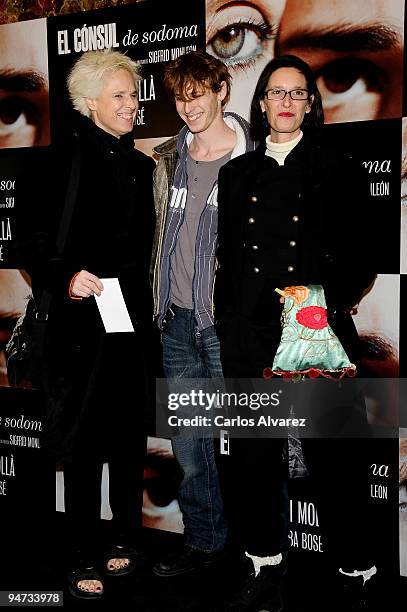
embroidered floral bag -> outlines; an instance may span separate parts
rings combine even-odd
[[[324,291],[322,285],[309,285],[306,289],[306,297],[299,305],[290,297],[286,297],[281,318],[282,332],[280,343],[273,362],[272,368],[265,368],[263,377],[268,378],[274,375],[297,379],[305,377],[315,378],[319,376],[339,379],[346,375],[354,376],[357,368],[350,361],[338,338],[328,324],[326,303]]]

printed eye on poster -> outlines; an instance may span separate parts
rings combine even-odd
[[[0,267],[9,267],[13,258],[12,247],[16,234],[16,216],[18,208],[22,206],[19,190],[21,183],[24,179],[26,165],[30,166],[31,153],[41,156],[41,150],[50,146],[49,89],[46,18],[33,21],[4,24],[0,25]]]
[[[150,0],[134,5],[57,17],[48,19],[48,47],[50,71],[50,79],[52,83],[51,109],[53,142],[61,137],[67,125],[66,119],[72,111],[65,85],[66,77],[72,65],[82,53],[93,50],[112,49],[127,54],[130,58],[140,62],[142,66],[142,79],[139,84],[138,98],[139,106],[135,127],[135,135],[136,139],[170,136],[178,132],[182,125],[172,102],[165,93],[163,85],[163,70],[165,63],[191,50],[201,49],[205,48],[205,2],[182,2],[182,10],[175,11],[172,3],[163,3]]]

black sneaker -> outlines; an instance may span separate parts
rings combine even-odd
[[[153,568],[154,574],[163,577],[171,577],[189,573],[204,568],[206,568],[219,561],[223,560],[225,555],[224,551],[207,552],[195,549],[186,544],[182,549],[173,553],[163,560],[157,563]]]
[[[370,580],[363,585],[363,578],[359,576],[356,578],[350,578],[347,580],[343,580],[339,594],[341,608],[347,612],[366,612],[372,609],[373,604],[372,599],[372,593],[371,584],[369,585]]]
[[[281,612],[283,609],[282,586],[285,569],[282,565],[284,561],[279,564],[274,566],[266,566],[261,568],[258,575],[249,577],[243,587],[225,608],[225,612]]]
[[[354,576],[350,577],[346,576],[342,576],[337,580],[338,590],[338,601],[339,607],[347,612],[367,612],[374,609],[375,603],[375,598],[374,593],[377,579],[375,575],[364,583],[363,576]]]

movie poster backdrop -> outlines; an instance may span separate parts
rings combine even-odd
[[[162,66],[170,59],[193,48],[203,48],[226,63],[233,77],[232,95],[228,108],[248,118],[252,93],[261,70],[275,54],[294,53],[309,62],[317,76],[327,123],[323,136],[334,146],[351,153],[364,171],[369,204],[364,212],[367,232],[374,233],[377,248],[365,256],[376,263],[379,275],[370,291],[362,300],[355,319],[363,344],[366,376],[398,377],[400,264],[400,175],[404,180],[405,160],[401,163],[402,104],[404,0],[375,1],[293,0],[255,0],[245,3],[214,0],[187,2],[154,0],[96,11],[110,2],[60,2],[56,0],[49,5],[30,1],[20,14],[14,3],[0,30],[0,186],[0,341],[5,342],[17,317],[23,312],[30,279],[23,273],[24,264],[13,259],[11,246],[17,231],[16,212],[22,215],[26,206],[48,205],[43,202],[18,200],[18,191],[27,167],[36,164],[39,182],[46,187],[45,151],[61,145],[69,129],[70,108],[65,87],[66,74],[77,57],[88,49],[112,47],[126,52],[143,64],[143,79],[140,90],[140,108],[135,129],[136,146],[150,154],[154,145],[177,133],[182,125],[162,87]],[[143,513],[145,524],[175,531],[183,529],[175,495],[180,476],[168,441],[150,438]],[[370,496],[386,533],[380,555],[395,558],[397,503],[393,503],[397,482],[399,450],[395,440],[378,441],[377,458],[367,458],[366,469]],[[320,558],[327,549],[319,528],[317,508],[306,476],[290,482],[291,543],[294,550]],[[0,395],[2,417],[20,416],[9,391]],[[10,96],[3,70],[11,68],[19,72]],[[396,404],[375,407],[375,415],[386,420]],[[0,344],[0,381],[6,387],[5,366]],[[5,48],[13,53],[7,65],[2,65]],[[14,45],[19,35],[25,42],[16,53]],[[401,256],[401,272],[406,272],[405,254]],[[47,47],[50,91],[48,95]],[[28,27],[34,35],[23,36]],[[346,265],[352,266],[352,252]]]

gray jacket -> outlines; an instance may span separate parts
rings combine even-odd
[[[174,200],[174,192],[184,191],[184,197],[187,187],[185,177],[187,151],[192,135],[185,126],[180,132],[178,136],[172,138],[160,145],[153,151],[160,156],[154,174],[154,192],[157,223],[154,241],[151,271],[153,278],[154,315],[160,328],[169,305],[170,285],[169,277],[170,260],[176,241],[179,228],[183,221],[183,216],[177,203],[178,213],[169,215],[170,195]],[[237,133],[237,143],[231,154],[232,159],[255,148],[249,134],[249,126],[245,120],[233,113],[224,113],[225,120]],[[211,302],[213,279],[213,270],[206,270],[203,278],[197,273],[194,278],[193,295],[202,294],[202,288],[208,291],[211,295],[206,299]],[[213,323],[213,306],[211,311],[199,316],[198,326],[202,329]],[[207,236],[205,241],[201,241],[200,237],[204,232],[205,222],[204,217],[198,229],[197,240],[201,250],[207,248]],[[211,222],[206,228],[210,225],[211,239],[216,241],[217,224]],[[210,199],[217,190],[217,183],[215,183],[207,202],[206,209],[211,204]],[[197,258],[203,255],[198,249]],[[172,214],[175,208],[171,208]]]

